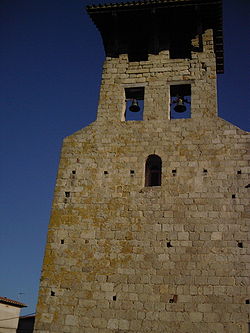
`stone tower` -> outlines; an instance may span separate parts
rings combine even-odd
[[[55,191],[42,274],[36,320],[36,333],[208,333],[248,333],[250,300],[249,289],[249,243],[247,206],[249,202],[249,134],[218,117],[216,95],[216,73],[223,73],[223,48],[220,0],[152,0],[126,3],[89,6],[87,10],[102,35],[106,56],[103,71],[97,119],[94,123],[64,139]]]

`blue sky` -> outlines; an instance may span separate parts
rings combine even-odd
[[[22,301],[28,305],[23,314],[31,313],[35,311],[42,262],[61,145],[64,137],[95,121],[104,53],[100,35],[83,8],[89,3],[122,2],[118,0],[112,1],[52,0],[0,0],[0,39],[1,43],[0,62],[0,152],[1,156],[0,173],[1,190],[0,195],[0,260],[1,264],[0,283],[0,295]],[[225,74],[219,75],[218,82],[218,91],[219,113],[221,117],[246,130],[250,130],[249,95],[250,16],[250,2],[246,0],[224,0],[224,11]]]

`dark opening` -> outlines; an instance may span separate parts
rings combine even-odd
[[[172,299],[169,300],[169,303],[177,303],[177,300],[178,296],[176,295],[174,295]]]
[[[235,199],[236,197],[236,195],[234,194],[232,194],[232,198]]]
[[[75,176],[76,172],[75,169],[74,171],[73,169],[72,174],[74,174]]]
[[[239,171],[238,169],[237,174],[241,174],[242,173],[240,169]]]
[[[170,42],[170,59],[191,59],[191,41],[188,35],[186,37],[183,31],[179,32],[175,31],[175,33]]]
[[[108,171],[104,171],[104,174],[107,175],[108,173]]]
[[[242,242],[238,242],[238,246],[239,248],[243,248],[243,243]]]
[[[189,84],[183,84],[179,85],[170,85],[170,118],[173,119],[182,119],[191,118],[191,85]]]
[[[168,242],[167,243],[167,247],[173,247],[170,241]]]
[[[70,192],[65,192],[65,197],[70,197]]]
[[[53,291],[51,291],[51,296],[55,296],[55,292]]]
[[[116,301],[117,297],[115,296],[113,296],[113,300]]]
[[[171,29],[169,29],[170,39],[170,58],[173,59],[180,58],[178,59],[183,59],[187,58],[191,59],[191,34],[190,27],[194,24],[191,21],[190,11],[188,14],[188,8],[185,8],[185,10],[181,9],[181,5],[177,8],[173,8],[169,10],[169,18],[171,26]]]
[[[148,32],[150,27],[143,24],[144,19],[150,19],[150,15],[147,15],[145,11],[135,10],[132,15],[129,15],[129,22],[128,19],[128,12],[124,15],[119,17],[124,19],[124,25],[126,33],[127,46],[128,50],[123,53],[128,53],[128,58],[129,62],[146,61],[148,60]]]
[[[64,244],[64,240],[62,238],[61,243],[62,244]]]
[[[134,173],[134,170],[130,170],[130,174],[133,175],[134,175],[135,171]]]
[[[248,298],[245,302],[246,304],[250,304],[250,300]]]
[[[146,45],[145,45],[147,42],[140,39],[142,38],[138,37],[135,41],[135,39],[130,41],[128,48],[129,48],[128,53],[128,58],[129,62],[147,61],[148,59],[148,51]]]
[[[160,186],[161,184],[162,163],[161,159],[159,156],[155,155],[149,155],[146,162],[145,171],[145,186]]]
[[[126,109],[125,112],[125,120],[128,121],[138,121],[143,120],[144,102],[144,87],[136,87],[132,88],[125,88]],[[131,111],[131,109],[137,110],[135,111]],[[134,105],[134,108],[131,108],[132,105]]]

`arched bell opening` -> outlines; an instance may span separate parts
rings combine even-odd
[[[147,187],[154,186],[161,186],[162,170],[162,162],[161,158],[157,155],[156,155],[152,154],[154,155],[149,155],[146,161],[145,170],[145,186],[149,186]]]

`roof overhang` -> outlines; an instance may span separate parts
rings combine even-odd
[[[4,304],[9,305],[16,307],[23,308],[23,307],[27,307],[27,305],[25,305],[25,304],[18,301],[13,300],[5,297],[0,297],[0,304]]]
[[[168,48],[168,39],[178,33],[179,37],[181,30],[187,38],[192,38],[196,35],[203,32],[208,29],[213,29],[214,49],[216,57],[217,73],[223,73],[224,67],[223,33],[222,24],[222,0],[147,0],[143,1],[139,1],[116,3],[111,3],[87,6],[87,11],[93,21],[102,35],[106,56],[116,57],[122,53],[127,53],[132,40],[139,47],[147,47],[149,53],[156,54],[162,50]]]

